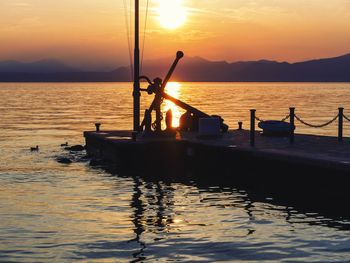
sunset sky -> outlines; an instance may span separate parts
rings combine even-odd
[[[151,0],[146,38],[145,60],[173,56],[177,50],[183,50],[187,56],[199,56],[212,60],[226,60],[230,62],[240,60],[270,59],[290,62],[315,58],[335,56],[350,52],[350,0],[254,0]],[[0,19],[0,60],[12,60],[31,61],[48,58],[56,58],[70,65],[95,69],[101,69],[128,64],[128,51],[123,0],[61,0],[57,1],[47,0],[1,0]],[[141,0],[141,31],[143,28],[146,0]],[[163,21],[175,13],[179,16],[178,23],[172,25],[173,21]],[[124,0],[129,4],[131,0]],[[172,12],[168,13],[168,6]]]

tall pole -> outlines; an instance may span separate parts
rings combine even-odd
[[[139,0],[135,0],[135,37],[134,58],[134,84],[133,88],[134,108],[134,122],[133,129],[136,133],[140,131],[140,82],[139,78],[140,74],[140,61],[139,40]]]

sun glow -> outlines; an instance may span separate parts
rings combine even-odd
[[[169,29],[175,29],[179,27],[185,23],[187,16],[187,12],[185,7],[182,2],[182,0],[159,0],[158,14],[158,18],[160,23],[162,27]]]
[[[179,107],[178,107],[173,103],[165,99],[164,104],[163,112],[165,112],[170,109],[172,110],[173,116],[172,126],[174,127],[178,127],[179,125],[179,120],[181,116],[182,112],[181,112]],[[180,83],[176,82],[169,82],[166,87],[165,90],[165,92],[171,96],[176,97],[174,98],[179,98],[181,88],[182,88]]]

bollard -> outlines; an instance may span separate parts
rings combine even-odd
[[[242,130],[243,128],[242,129],[243,122],[238,122],[238,130]]]
[[[137,136],[138,132],[134,131],[132,133],[132,141],[135,142],[136,142],[137,138]]]
[[[338,110],[339,110],[338,121],[338,140],[340,143],[343,139],[343,121],[344,113],[344,109],[343,107],[339,107]]]
[[[101,123],[95,123],[96,131],[96,132],[100,132],[100,129]]]
[[[256,111],[255,109],[251,109],[250,112],[251,113],[250,116],[250,144],[253,148],[255,145],[255,115]]]
[[[294,138],[295,122],[295,107],[290,107],[290,144],[294,144]]]

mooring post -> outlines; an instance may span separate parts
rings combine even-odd
[[[338,121],[338,140],[340,143],[343,139],[343,121],[344,113],[344,109],[343,107],[339,107],[338,110],[339,110]]]
[[[100,132],[100,129],[101,123],[95,123],[96,132]]]
[[[239,121],[241,122],[238,122],[238,130],[242,130],[242,128],[243,122]]]
[[[290,144],[294,144],[294,139],[295,123],[295,107],[291,107],[289,108],[290,112]]]
[[[250,144],[253,148],[255,145],[255,115],[256,111],[255,109],[251,109],[250,112],[251,113],[250,116]]]

